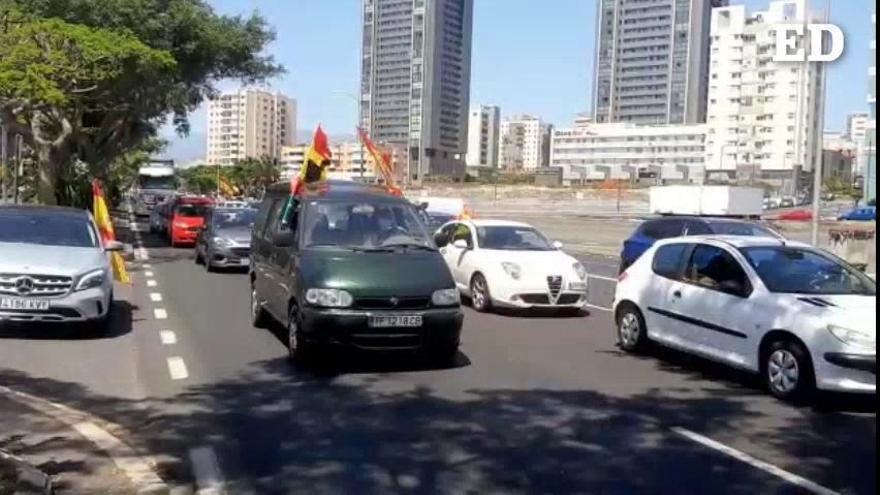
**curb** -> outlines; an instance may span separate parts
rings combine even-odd
[[[155,463],[148,457],[138,455],[133,448],[108,431],[125,432],[124,428],[101,419],[85,412],[0,385],[0,394],[18,403],[48,416],[67,425],[106,454],[125,475],[134,486],[139,494],[164,495],[170,492],[168,485],[161,479],[154,469]]]

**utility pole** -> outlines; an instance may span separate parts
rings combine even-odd
[[[813,179],[811,241],[812,246],[818,246],[819,242],[819,218],[823,163],[822,162],[822,154],[820,153],[818,159],[814,158],[815,166],[813,172]],[[822,71],[821,76],[821,91],[820,95],[821,103],[819,106],[820,114],[817,116],[820,123],[818,129],[821,133],[824,126],[824,115],[826,100],[826,95],[827,65],[823,62],[820,66]],[[826,0],[825,4],[824,23],[829,23],[830,18],[831,0]],[[815,144],[814,146],[814,157],[815,155]]]
[[[7,134],[5,125],[0,125],[0,203],[4,203],[7,195],[6,187],[7,185],[6,179],[7,163]]]
[[[16,137],[16,157],[14,166],[13,193],[14,201],[13,199],[14,204],[19,204],[19,178],[23,172],[22,167],[22,136],[17,134]]]

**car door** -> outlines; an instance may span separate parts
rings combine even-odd
[[[764,316],[751,300],[753,287],[746,272],[738,259],[724,248],[718,245],[697,242],[691,252],[680,281],[673,282],[668,299],[668,310],[664,316],[676,325],[684,346],[700,354],[735,365],[748,366],[752,360],[748,350],[761,333],[761,320]]]
[[[674,287],[680,282],[686,261],[693,247],[692,243],[679,242],[660,246],[654,251],[651,266],[652,273],[650,283],[645,286],[642,293],[640,302],[646,322],[649,338],[675,345],[681,340],[681,329],[678,321],[669,318],[666,314],[674,310],[670,307],[673,302],[669,296]]]
[[[296,241],[299,207],[299,202],[295,197],[287,195],[281,198],[274,204],[267,220],[268,224],[266,231],[270,242],[267,270],[270,274],[267,278],[268,302],[270,309],[277,318],[285,320],[288,310],[288,303],[293,292],[295,275],[295,254],[297,250]],[[294,242],[279,243],[279,240],[285,235]]]
[[[269,261],[271,254],[271,240],[267,235],[269,224],[269,217],[276,203],[280,201],[280,197],[267,195],[263,200],[259,209],[252,234],[251,247],[251,268],[254,278],[255,287],[259,299],[266,307],[270,311],[267,304],[270,285],[268,281],[272,275],[269,269]]]

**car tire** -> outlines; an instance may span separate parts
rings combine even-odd
[[[626,352],[633,353],[637,353],[642,352],[648,345],[647,329],[644,318],[640,310],[634,305],[630,303],[623,303],[618,311],[616,319],[618,346]]]
[[[814,370],[809,352],[802,344],[794,340],[782,339],[773,342],[768,345],[761,358],[761,368],[762,380],[769,393],[780,400],[796,403],[802,402],[810,398],[816,390]]]
[[[491,295],[488,284],[484,276],[477,272],[471,279],[470,290],[470,297],[473,309],[479,312],[488,312],[492,310]]]
[[[201,255],[199,249],[195,249],[195,256],[194,261],[196,265],[200,265],[204,263],[204,259]]]
[[[250,298],[251,308],[251,322],[254,327],[259,328],[266,328],[269,323],[268,315],[265,310],[259,302],[254,282],[251,285],[251,294]]]
[[[314,357],[313,352],[313,347],[305,341],[302,337],[300,329],[300,321],[298,309],[297,305],[292,305],[289,311],[286,328],[287,332],[287,346],[291,363],[298,367],[306,367],[312,363],[311,360]]]

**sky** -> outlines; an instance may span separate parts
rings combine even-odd
[[[523,113],[533,114],[559,127],[571,126],[576,113],[589,111],[595,41],[596,0],[474,0],[471,90],[471,105],[488,104],[501,106],[502,117]],[[297,126],[301,135],[307,134],[320,122],[331,136],[353,136],[357,115],[356,95],[359,86],[361,25],[360,21],[360,0],[208,0],[219,13],[232,15],[258,12],[265,17],[278,37],[266,50],[286,69],[286,74],[268,81],[269,86],[297,99],[298,107]],[[831,21],[844,31],[846,42],[843,56],[829,66],[825,129],[843,130],[847,113],[866,111],[867,77],[871,33],[870,14],[874,9],[872,0],[831,0]],[[186,138],[179,137],[169,128],[163,129],[163,136],[171,142],[166,154],[184,163],[204,157],[205,137],[205,111],[202,107],[191,115],[192,133]],[[751,10],[764,10],[769,0],[731,0],[731,4],[744,4]],[[219,87],[228,90],[237,86],[234,81],[222,81]],[[825,0],[811,0],[815,9],[821,13]]]

